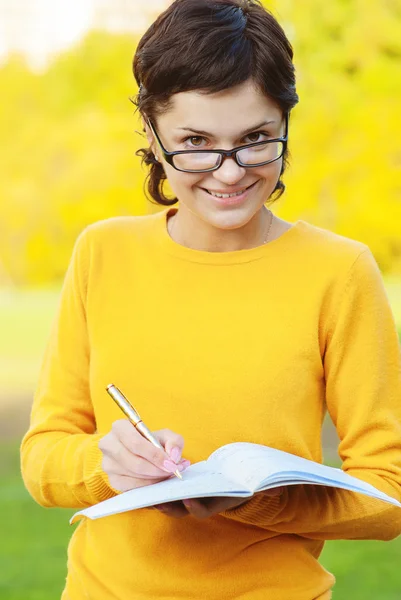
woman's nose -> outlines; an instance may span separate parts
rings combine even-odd
[[[225,158],[221,166],[215,171],[213,173],[214,178],[223,183],[230,185],[237,183],[245,176],[246,170],[244,167],[239,166],[233,158]]]

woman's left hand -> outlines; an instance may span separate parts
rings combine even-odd
[[[248,502],[251,498],[211,497],[212,498],[195,499],[166,503],[154,507],[168,516],[178,518],[182,518],[191,515],[196,518],[201,519],[205,519],[227,510],[232,509]],[[273,496],[281,493],[282,488],[277,488],[263,492],[262,493]]]

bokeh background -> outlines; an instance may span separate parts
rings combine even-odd
[[[138,39],[152,19],[170,2],[161,0],[0,0],[0,448],[1,452],[0,473],[0,597],[9,600],[58,599],[66,573],[66,547],[71,531],[68,510],[41,509],[30,499],[21,482],[18,459],[18,444],[28,425],[30,406],[42,355],[56,307],[61,283],[77,236],[88,223],[117,215],[146,214],[160,209],[146,200],[143,190],[145,174],[134,152],[144,143],[130,97],[137,92],[130,66]],[[290,134],[291,166],[286,175],[287,192],[274,207],[276,214],[290,221],[301,219],[369,244],[380,266],[399,330],[401,326],[401,131],[400,102],[401,76],[401,0],[267,0],[264,4],[275,13],[294,46],[300,102],[292,114]],[[397,600],[401,597],[401,538],[388,543],[340,541],[327,543],[321,560],[337,577],[334,598]],[[336,435],[328,422],[323,438],[326,462],[336,464]]]

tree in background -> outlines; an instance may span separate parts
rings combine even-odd
[[[397,0],[366,3],[360,0],[337,0],[324,4],[319,0],[264,2],[273,10],[285,27],[293,43],[298,75],[300,103],[295,109],[291,135],[293,163],[287,178],[289,193],[285,201],[285,214],[295,218],[300,215],[316,224],[367,243],[373,250],[383,270],[401,272],[401,188],[399,175],[401,163],[401,121],[397,107],[401,90],[401,38],[399,34],[401,22],[401,1]]]

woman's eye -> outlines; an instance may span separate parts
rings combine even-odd
[[[205,139],[199,136],[192,136],[184,140],[191,146],[195,148],[197,148],[201,147],[204,140]]]
[[[264,141],[268,138],[268,134],[263,132],[255,132],[248,134],[247,138],[249,139],[250,143],[254,143]]]

